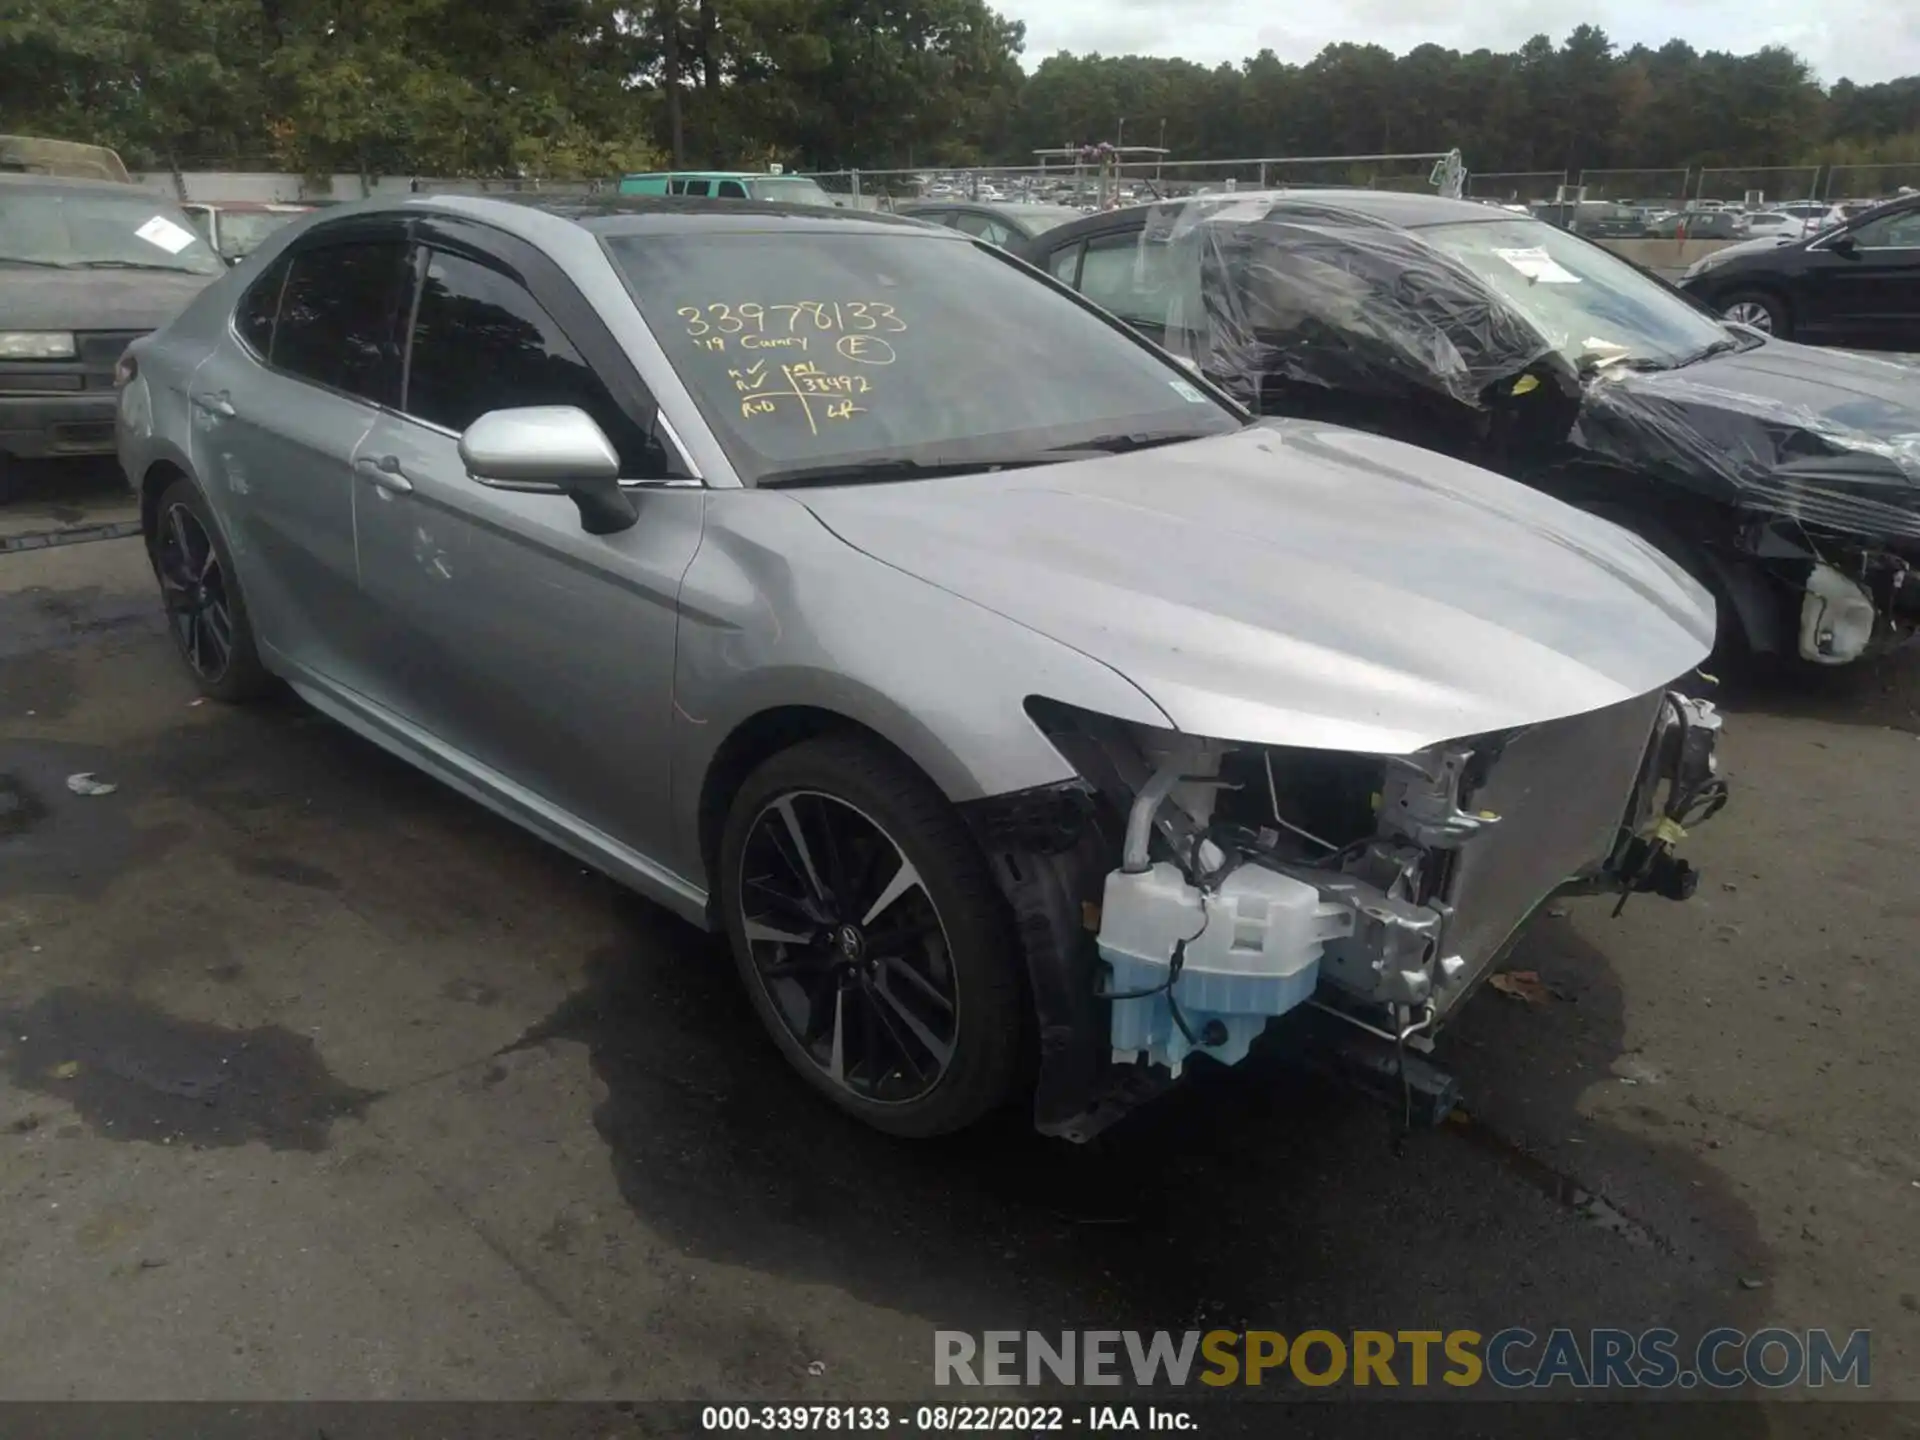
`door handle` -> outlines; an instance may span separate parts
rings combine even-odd
[[[400,458],[392,454],[376,457],[360,457],[355,460],[355,468],[366,474],[372,483],[378,487],[393,493],[407,493],[413,490],[412,481],[405,475]]]
[[[228,392],[223,392],[197,394],[192,397],[194,405],[205,412],[225,417],[232,417],[237,413],[230,401]]]

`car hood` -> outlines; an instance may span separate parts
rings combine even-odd
[[[1698,585],[1636,536],[1485,471],[1384,438],[1307,421],[1268,421],[1228,435],[1096,460],[929,481],[798,491],[794,495],[842,540],[867,554],[1069,645],[1126,675],[1184,732],[1242,741],[1386,753],[1594,710],[1668,683],[1704,658],[1714,634],[1712,602]]]
[[[1718,500],[1872,538],[1920,539],[1920,367],[1872,356],[1770,340],[1747,351],[1725,354],[1671,371],[1609,373],[1588,384],[1574,441],[1612,460],[1659,475]]]
[[[1752,238],[1732,243],[1708,255],[1698,274],[1710,274],[1723,264],[1753,254],[1770,253],[1787,245],[1798,243],[1805,237],[1798,231],[1780,231],[1760,234]]]
[[[0,265],[0,311],[9,327],[24,330],[88,331],[152,330],[164,325],[219,276],[142,270],[56,270]]]

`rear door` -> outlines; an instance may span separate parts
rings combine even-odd
[[[382,661],[367,693],[383,708],[512,786],[649,856],[665,853],[668,830],[668,730],[679,585],[701,535],[704,488],[653,434],[654,402],[631,361],[561,270],[531,245],[484,226],[437,218],[421,223],[413,262],[419,288],[406,329],[408,360],[400,403],[378,419],[361,450],[356,529],[365,594],[383,629]],[[489,409],[572,404],[592,415],[613,442],[640,513],[633,528],[606,537],[587,534],[570,499],[487,488],[470,479],[458,450],[460,432]]]
[[[312,231],[261,273],[238,303],[233,331],[196,372],[188,395],[194,410],[193,460],[204,484],[223,492],[219,505],[259,639],[286,664],[352,686],[362,682],[368,657],[355,554],[353,458],[381,406],[397,399],[401,373],[396,324],[407,246],[405,222],[381,217],[349,220]]]

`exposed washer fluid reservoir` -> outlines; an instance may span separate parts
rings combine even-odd
[[[1269,1020],[1297,1006],[1314,993],[1324,943],[1352,932],[1353,912],[1347,906],[1324,900],[1313,886],[1256,865],[1241,865],[1208,894],[1190,885],[1176,866],[1162,861],[1141,874],[1115,870],[1106,879],[1097,945],[1112,972],[1106,988],[1110,994],[1157,993],[1112,1002],[1111,1038],[1115,1062],[1165,1064],[1177,1074],[1186,1055],[1196,1050],[1223,1063],[1238,1063]],[[1166,990],[1176,946],[1186,942],[1179,978]],[[1174,1018],[1175,1005],[1187,1033]]]

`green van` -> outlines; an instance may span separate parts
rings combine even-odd
[[[775,173],[676,171],[629,174],[620,179],[619,193],[630,195],[680,195],[757,200],[828,207],[837,206],[842,202],[810,177]]]

